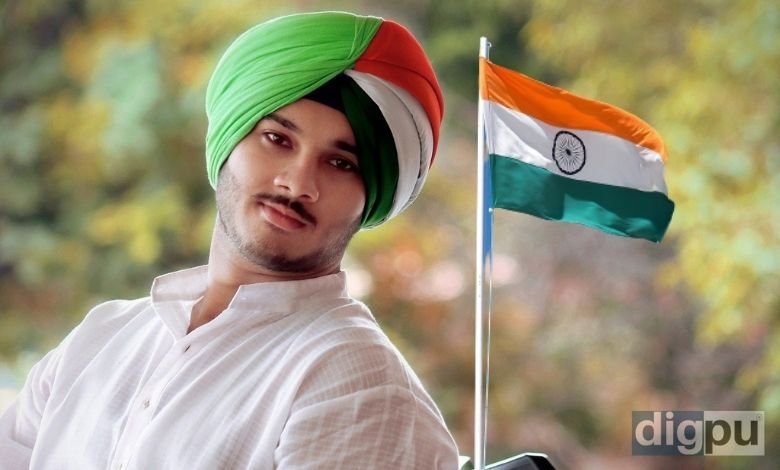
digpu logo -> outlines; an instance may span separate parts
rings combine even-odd
[[[764,411],[633,411],[632,416],[632,426],[633,432],[632,455],[670,455],[759,456],[764,455]]]

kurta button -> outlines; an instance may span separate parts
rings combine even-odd
[[[151,400],[147,399],[143,402],[142,406],[145,410],[146,409],[150,406],[150,401]]]

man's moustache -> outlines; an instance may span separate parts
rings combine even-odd
[[[316,224],[316,219],[312,214],[308,212],[300,201],[290,199],[290,198],[281,195],[263,194],[258,194],[254,198],[261,201],[265,201],[285,206],[292,210],[305,221],[313,225]]]

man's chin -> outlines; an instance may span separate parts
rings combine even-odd
[[[278,247],[268,247],[262,250],[254,249],[248,249],[244,246],[240,251],[245,258],[252,263],[263,269],[275,272],[297,274],[302,274],[321,271],[327,269],[329,265],[333,263],[333,259],[330,259],[319,252],[311,253],[302,253],[287,251]]]

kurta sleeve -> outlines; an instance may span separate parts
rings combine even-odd
[[[407,390],[391,386],[387,386],[359,392],[309,406],[294,413],[288,421],[275,454],[278,470],[321,468],[391,470],[405,469],[433,469],[453,470],[457,468],[457,449],[450,435],[440,418],[432,413]]]
[[[29,469],[33,448],[35,444],[44,410],[48,400],[53,383],[57,366],[59,362],[59,349],[53,349],[31,369],[24,386],[15,400],[11,405],[0,417],[0,453],[4,469],[15,470]]]
[[[319,348],[325,349],[310,364],[298,391],[274,455],[277,470],[320,468],[394,470],[399,469],[452,470],[457,468],[457,447],[434,403],[412,371],[395,350],[384,345],[362,343],[352,337],[332,348],[322,345],[326,340],[312,342],[304,349],[310,352]]]

